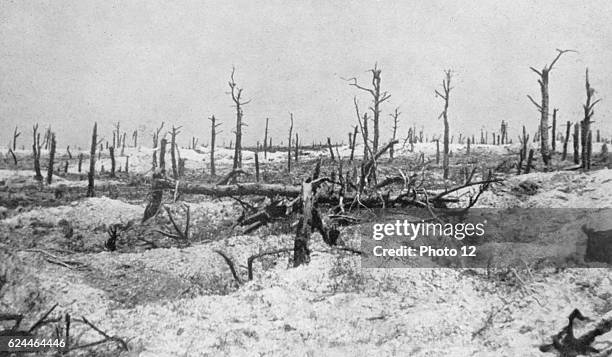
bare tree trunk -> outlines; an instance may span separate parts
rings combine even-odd
[[[259,159],[258,150],[255,150],[254,154],[255,164],[256,178],[256,182],[259,182],[260,178],[260,174]]]
[[[184,158],[180,158],[180,154],[178,158],[178,176],[179,178],[184,176],[185,172],[185,165],[186,159]]]
[[[519,136],[519,140],[522,146],[521,147],[521,151],[523,159],[527,157],[527,146],[529,142],[529,133],[528,135],[525,127],[523,124],[522,137],[521,139]]]
[[[179,177],[177,169],[177,163],[175,150],[177,150],[178,149],[176,143],[176,136],[180,133],[179,129],[182,127],[174,127],[173,125],[171,135],[171,162],[172,168],[173,178],[176,179]]]
[[[590,155],[589,150],[591,150],[590,144],[591,140],[591,130],[590,126],[592,122],[591,119],[594,113],[594,107],[600,100],[600,99],[592,101],[595,91],[590,85],[588,72],[587,68],[585,78],[586,86],[586,102],[583,106],[584,110],[584,118],[581,124],[582,133],[581,137],[582,149],[582,168],[589,170],[590,168]]]
[[[241,99],[243,89],[237,87],[234,78],[235,68],[233,68],[230,79],[231,79],[228,83],[232,92],[230,93],[236,109],[235,149],[234,152],[233,168],[234,170],[238,169],[242,167],[242,146],[241,142],[242,138],[242,126],[244,126],[243,119],[243,112],[242,107],[251,101],[242,102]]]
[[[444,101],[444,108],[442,112],[439,117],[444,119],[444,143],[443,164],[443,168],[444,172],[443,177],[444,179],[448,179],[449,175],[449,134],[448,110],[451,87],[450,88],[451,80],[451,71],[446,69],[445,74],[445,79],[443,80],[442,87],[444,93],[440,93],[440,92],[436,90],[436,94],[441,97]]]
[[[152,150],[153,148],[152,155],[152,171],[156,171],[155,170],[157,166],[157,154],[158,142],[155,134],[153,134],[153,145]]]
[[[369,143],[368,144],[369,136],[369,131],[368,126],[369,118],[366,112],[363,115],[363,129],[362,127],[363,134],[364,146],[363,161],[367,161],[369,158],[369,153],[368,149]]]
[[[94,123],[91,145],[90,154],[90,165],[88,175],[88,186],[87,197],[94,197],[95,194],[94,189],[95,161],[96,157],[96,148],[98,144],[97,141],[97,123]]]
[[[359,85],[356,78],[351,78],[349,85],[353,86],[361,90],[368,92],[372,97],[373,105],[371,108],[373,116],[373,127],[374,133],[372,145],[372,151],[375,155],[378,150],[380,133],[379,132],[380,105],[392,96],[386,92],[381,92],[381,71],[375,63],[375,67],[369,71],[372,73],[372,88],[367,88]]]
[[[587,146],[586,165],[586,169],[589,170],[591,169],[591,165],[592,145],[592,133],[589,129],[587,140]]]
[[[81,153],[79,153],[78,160],[78,173],[81,173],[82,172],[82,168],[83,154]]]
[[[470,138],[468,137],[467,141],[467,145],[466,154],[469,155],[470,155]]]
[[[534,151],[533,149],[530,149],[528,158],[527,163],[525,170],[525,173],[528,174],[529,174],[532,167],[532,166]]]
[[[573,147],[574,154],[573,155],[573,159],[575,164],[579,164],[580,162],[579,149],[580,126],[582,125],[578,125],[581,123],[576,123],[574,126]]]
[[[581,149],[581,166],[582,168],[586,168],[586,159],[587,153],[586,155],[587,147],[587,140],[589,128],[589,126],[584,120],[580,122],[581,126],[581,135],[580,139]]]
[[[16,168],[17,168],[18,162],[17,158],[13,150],[9,146],[8,153],[12,156],[15,167]]]
[[[398,125],[398,120],[399,116],[401,113],[399,111],[399,107],[396,107],[394,111],[395,112],[389,115],[393,118],[393,121],[392,142],[396,140],[397,131]],[[391,162],[394,158],[394,146],[390,146],[392,147],[389,150],[390,160]]]
[[[43,145],[46,151],[49,147],[49,141],[50,137],[51,129],[52,128],[48,127],[45,132],[45,134],[43,140]]]
[[[502,119],[500,131],[501,135],[501,144],[507,144],[507,123],[503,120]]]
[[[18,127],[16,126],[14,130],[13,137],[12,145],[13,151],[15,151],[17,147],[17,139],[21,134],[21,132],[18,132]]]
[[[566,126],[566,135],[565,135],[563,148],[562,161],[565,161],[567,157],[567,148],[570,135],[570,131],[571,123],[570,121],[567,121]]]
[[[56,147],[56,143],[55,134],[51,132],[50,139],[50,145],[49,162],[47,170],[47,184],[51,184],[52,182],[53,170],[55,153]]]
[[[115,177],[116,162],[115,159],[115,148],[112,146],[109,147],[109,151],[111,162],[111,166],[110,177]]]
[[[357,134],[358,126],[355,126],[354,128],[353,137],[351,145],[351,152],[349,161],[352,162],[354,158],[354,152],[356,144],[356,138]]]
[[[120,155],[123,156],[124,156],[125,145],[126,137],[126,133],[124,132],[122,136],[121,151]]]
[[[133,143],[133,147],[137,148],[138,138],[138,130],[134,130],[133,134],[132,135]]]
[[[153,145],[152,164],[152,168],[154,172],[157,166],[157,150],[159,139],[160,132],[162,131],[164,125],[163,121],[159,128],[156,129],[156,132],[153,133]]]
[[[436,139],[436,164],[439,164],[440,162],[440,150],[439,139]]]
[[[125,167],[125,173],[128,173],[129,169],[129,156],[126,156]]]
[[[548,132],[549,123],[548,125],[549,107],[549,74],[554,65],[563,54],[567,52],[572,52],[572,50],[557,50],[558,52],[556,58],[552,61],[550,65],[545,66],[540,72],[531,66],[531,70],[535,72],[540,77],[538,81],[541,92],[541,101],[539,105],[531,96],[527,96],[540,112],[540,129],[541,153],[543,161],[547,167],[550,163],[549,141]]]
[[[298,162],[299,150],[299,137],[297,132],[295,135],[295,150],[294,148],[295,156],[295,160],[296,164]]]
[[[267,159],[268,143],[268,132],[269,118],[266,118],[266,122],[264,136],[263,144],[264,158]],[[270,144],[271,146],[271,142],[270,140]]]
[[[328,136],[327,140],[328,148],[329,148],[330,156],[332,161],[335,161],[335,156],[333,150],[333,146],[332,146],[330,138]]]
[[[40,162],[41,150],[40,139],[40,135],[41,134],[37,133],[38,128],[38,124],[33,126],[33,143],[32,147],[33,151],[34,162],[35,180],[42,182],[43,178],[41,171]]]
[[[115,130],[113,134],[113,147],[120,147],[121,136],[120,127],[120,122],[118,121],[115,125]]]
[[[217,133],[217,129],[216,128],[222,124],[220,123],[216,123],[216,119],[214,115],[209,118],[211,122],[211,131],[210,154],[210,173],[212,177],[216,176],[215,161],[215,142]]]
[[[143,218],[141,222],[143,223],[157,214],[161,206],[162,201],[163,197],[163,188],[161,185],[161,181],[160,179],[162,175],[160,173],[154,172],[152,176],[153,180],[151,188],[150,199],[145,208]]]
[[[297,267],[301,265],[306,264],[310,261],[310,254],[309,245],[311,230],[310,224],[313,222],[312,212],[313,208],[313,188],[311,183],[304,182],[302,185],[302,190],[301,194],[302,198],[302,216],[299,221],[297,229],[296,237],[294,241],[294,267]]]
[[[553,108],[552,128],[551,143],[551,147],[553,154],[556,150],[556,131],[557,117],[557,113],[558,109],[556,108],[554,110]]]
[[[166,171],[165,168],[165,157],[167,141],[165,138],[162,138],[160,144],[160,149],[159,166],[161,173],[162,176],[165,176]]]
[[[291,171],[291,143],[292,139],[293,121],[293,115],[294,114],[290,113],[290,127],[288,139],[288,148],[287,165],[288,173],[292,172]]]

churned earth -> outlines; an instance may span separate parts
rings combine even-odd
[[[184,204],[190,207],[195,244],[182,248],[161,240],[160,246],[152,250],[133,236],[158,237],[158,230],[170,227],[164,211],[149,223],[140,223],[145,205],[140,201],[104,197],[80,198],[59,206],[3,210],[0,222],[0,276],[7,277],[0,300],[0,310],[26,314],[25,327],[53,304],[58,303],[57,313],[83,316],[100,328],[127,341],[131,351],[119,351],[112,342],[91,350],[75,351],[73,355],[126,356],[349,356],[545,356],[537,349],[567,324],[567,317],[575,307],[594,320],[577,326],[577,331],[588,331],[599,319],[612,318],[612,273],[607,268],[523,269],[433,269],[429,268],[379,269],[362,268],[359,255],[327,247],[317,233],[313,235],[311,262],[294,269],[286,252],[255,260],[252,281],[247,281],[247,258],[259,252],[293,246],[292,227],[279,225],[244,236],[231,227],[242,207],[234,200],[195,196],[182,203],[167,202],[181,223]],[[475,208],[576,208],[603,209],[612,207],[612,171],[605,168],[587,174],[577,171],[540,172],[517,176],[512,175],[483,194]],[[364,236],[359,226],[343,227],[342,236],[345,245],[358,248]],[[103,249],[108,227],[117,224],[123,232],[115,253]],[[75,327],[74,340],[83,343],[100,339],[93,330]],[[7,183],[30,179],[30,174],[3,169],[1,179]],[[242,284],[237,284],[223,258],[215,250],[223,251],[235,262]],[[130,158],[130,164],[146,172],[150,158],[142,148],[142,159]],[[604,349],[612,342],[612,333],[600,337],[593,346]],[[204,165],[196,152],[185,155],[190,166]],[[490,155],[502,155],[513,148],[491,147]],[[585,239],[578,230],[571,239]],[[431,148],[423,146],[422,151],[431,154]]]

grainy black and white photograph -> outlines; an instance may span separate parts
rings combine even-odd
[[[612,3],[603,0],[431,1],[367,0],[336,1],[0,0],[0,356],[94,357],[287,356],[509,356],[612,357],[612,175],[609,152],[612,139]]]

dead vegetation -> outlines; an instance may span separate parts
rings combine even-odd
[[[37,124],[33,128],[31,161],[15,152],[18,128],[13,133],[12,161],[4,160],[4,168],[32,170],[36,183],[25,182],[0,190],[2,205],[26,212],[39,206],[64,207],[83,198],[107,196],[144,204],[137,217],[102,222],[82,228],[67,220],[61,223],[35,222],[26,227],[16,223],[19,233],[3,239],[2,244],[33,254],[46,263],[68,271],[78,271],[108,294],[113,302],[132,307],[145,302],[176,299],[203,294],[225,294],[246,287],[266,270],[262,261],[287,262],[287,269],[307,266],[320,253],[330,254],[336,259],[329,272],[330,292],[364,292],[368,277],[356,268],[344,266],[355,263],[352,255],[368,255],[348,233],[366,224],[386,218],[394,210],[418,209],[428,221],[444,223],[477,207],[481,199],[513,176],[545,171],[593,170],[604,167],[607,161],[606,139],[597,134],[595,141],[604,145],[599,155],[592,161],[593,149],[592,118],[597,102],[586,71],[586,100],[582,122],[574,124],[574,163],[568,162],[567,148],[572,124],[567,121],[565,135],[559,132],[564,154],[557,153],[555,143],[549,148],[549,122],[548,75],[564,51],[559,50],[558,56],[540,71],[532,68],[538,75],[542,98],[539,103],[529,97],[540,113],[540,129],[531,136],[523,125],[518,148],[508,138],[508,122],[502,119],[499,132],[485,133],[481,131],[478,145],[474,133],[451,132],[449,113],[452,71],[445,71],[441,89],[434,92],[443,101],[441,134],[418,132],[413,124],[405,138],[401,138],[399,107],[389,114],[393,121],[393,132],[388,142],[384,142],[379,129],[383,104],[392,96],[381,88],[381,69],[376,65],[370,70],[372,86],[361,86],[355,77],[348,80],[350,86],[368,94],[370,103],[367,110],[361,110],[357,98],[353,98],[356,125],[352,125],[347,148],[325,135],[319,144],[305,145],[294,130],[294,115],[289,113],[287,142],[273,147],[267,120],[263,141],[251,150],[243,146],[244,107],[247,103],[235,81],[233,69],[228,83],[236,117],[231,162],[218,163],[215,150],[227,151],[216,143],[221,123],[211,115],[210,147],[197,146],[197,137],[191,136],[189,150],[209,158],[197,168],[185,169],[187,152],[179,146],[181,126],[172,125],[170,131],[162,133],[164,122],[152,132],[153,146],[146,169],[128,170],[140,151],[126,149],[126,133],[117,122],[114,128],[112,144],[105,141],[94,122],[89,153],[81,152],[73,158],[69,150],[63,155],[56,153],[56,134],[47,128],[42,144]],[[230,273],[217,261],[212,261],[219,270],[217,275],[203,280],[198,272],[186,277],[153,270],[150,266],[113,262],[102,268],[85,261],[87,254],[107,254],[112,257],[162,249],[183,251],[205,244],[224,261]],[[57,336],[65,336],[67,343],[64,354],[111,344],[123,352],[129,349],[126,339],[110,335],[85,318],[75,319],[69,313],[49,318],[55,306],[28,329],[19,330],[24,314],[2,314],[0,320],[13,321],[14,325],[0,332],[29,334],[44,326]],[[574,319],[585,320],[576,309],[569,319],[569,324],[541,349],[572,356],[598,352],[591,346],[595,338],[610,331],[610,323],[607,319],[582,337],[575,337],[572,326]],[[535,296],[533,267],[526,263],[522,271],[513,266],[501,271],[487,266],[485,277],[515,288],[525,297]],[[261,242],[269,231],[288,234],[287,242],[242,254],[222,244],[234,236],[256,236]],[[588,255],[601,263],[609,248],[595,232],[585,228]],[[537,195],[541,186],[531,181],[524,181],[511,189],[517,197]],[[221,219],[213,218],[211,213],[198,211],[198,200],[229,207]],[[77,341],[74,332],[77,327],[95,331],[101,338],[94,342]],[[473,332],[472,339],[481,338],[493,324],[498,310],[491,310],[482,328]],[[41,165],[43,147],[47,152],[47,184],[42,183]],[[81,162],[89,157],[87,185],[73,184],[86,179],[81,173]],[[0,291],[10,284],[6,274],[0,274]],[[557,141],[555,108],[553,112],[552,141]],[[82,241],[84,235],[93,235],[96,242],[85,246]],[[77,160],[79,172],[71,174],[67,168]],[[169,143],[171,171],[166,172],[166,156]],[[41,301],[29,296],[30,310]],[[132,134],[134,150],[137,146],[138,131]],[[58,165],[63,159],[65,172],[57,172]],[[435,145],[435,156],[423,148]],[[279,161],[266,159],[279,152]],[[384,314],[367,321],[386,320]],[[260,147],[266,160],[259,162]],[[539,141],[539,151],[531,146]],[[538,154],[545,166],[538,165]],[[246,158],[253,154],[253,164]]]

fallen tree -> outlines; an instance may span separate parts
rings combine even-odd
[[[252,195],[270,197],[280,196],[291,197],[297,197],[300,193],[300,187],[296,186],[279,184],[245,183],[216,185],[218,184],[197,184],[180,182],[178,188],[182,193],[189,194],[196,194],[207,195],[215,197],[220,197],[241,196]],[[158,187],[162,189],[167,189],[174,190],[176,187],[176,181],[165,179],[160,179]]]
[[[472,207],[480,195],[493,183],[502,181],[490,176],[487,180],[472,181],[471,179],[462,185],[448,189],[439,193],[426,190],[422,187],[422,182],[417,184],[414,180],[410,180],[404,176],[387,178],[377,186],[379,188],[393,184],[404,183],[403,188],[395,192],[375,190],[368,192],[346,192],[343,185],[328,178],[317,178],[317,173],[313,177],[300,186],[277,184],[247,183],[225,185],[182,183],[163,178],[155,179],[152,186],[151,200],[147,206],[147,217],[152,216],[152,212],[157,212],[161,203],[160,192],[164,190],[174,190],[176,194],[199,194],[215,197],[262,196],[271,198],[270,202],[263,207],[243,215],[239,220],[238,224],[244,228],[244,233],[250,233],[274,220],[288,217],[294,213],[303,213],[304,184],[314,185],[316,190],[309,196],[313,201],[313,216],[306,218],[310,221],[313,217],[314,230],[318,230],[324,238],[332,242],[337,239],[336,233],[332,231],[322,223],[327,220],[318,207],[321,204],[331,205],[332,209],[341,212],[354,207],[377,208],[404,207],[423,207],[446,208],[449,203],[459,203],[459,197],[448,197],[453,193],[474,186],[479,186],[479,191],[474,195],[468,198],[468,208]],[[326,184],[325,189],[318,190],[321,186]],[[332,189],[331,185],[338,188]]]
[[[163,190],[173,190],[175,199],[182,194],[197,194],[215,197],[230,197],[240,202],[244,210],[235,225],[243,227],[245,235],[276,220],[297,218],[297,226],[293,252],[293,263],[295,267],[309,262],[310,258],[309,241],[313,232],[319,232],[324,242],[333,247],[339,244],[341,222],[354,222],[359,221],[345,214],[346,210],[365,208],[416,207],[426,209],[434,219],[441,220],[435,210],[445,211],[450,203],[465,204],[459,211],[464,212],[473,207],[481,195],[493,184],[500,181],[489,172],[488,177],[479,181],[473,180],[475,171],[465,177],[464,184],[439,192],[429,191],[424,187],[425,177],[421,172],[422,179],[418,180],[418,172],[407,175],[399,170],[401,176],[384,178],[379,184],[366,179],[374,176],[377,169],[376,160],[398,141],[393,141],[361,163],[361,176],[356,184],[342,174],[342,160],[338,163],[338,180],[336,180],[336,168],[332,170],[331,177],[319,177],[321,170],[321,159],[317,162],[313,174],[298,186],[279,184],[245,183],[228,184],[232,177],[247,173],[239,169],[234,170],[215,184],[185,183],[158,176],[153,179],[150,197],[143,222],[157,213],[161,207]],[[257,208],[236,197],[242,196],[263,196],[269,198],[263,206]],[[474,186],[479,188],[467,194],[457,192]],[[423,171],[427,165],[423,164],[417,171]],[[333,214],[337,219],[330,218],[329,214]],[[234,279],[241,281],[236,276],[234,268]],[[229,259],[223,258],[231,265]]]

